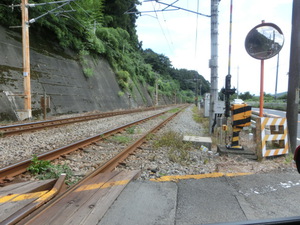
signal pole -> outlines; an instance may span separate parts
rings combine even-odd
[[[29,41],[29,32],[28,13],[28,9],[27,4],[28,6],[28,0],[22,0],[21,6],[22,16],[22,37],[23,57],[23,67],[24,87],[24,108],[26,115],[27,119],[32,117],[31,100],[31,94],[30,73],[30,62]]]

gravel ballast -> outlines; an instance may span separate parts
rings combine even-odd
[[[210,149],[202,148],[199,146],[189,145],[187,150],[181,151],[181,149],[157,144],[161,138],[171,134],[175,135],[174,141],[181,141],[184,136],[209,136],[201,124],[195,122],[193,118],[193,114],[195,110],[194,106],[189,106],[179,114],[170,122],[149,139],[149,141],[136,150],[125,162],[121,163],[117,170],[141,170],[141,175],[139,179],[146,179],[159,178],[163,176],[178,175],[188,175],[205,174],[218,172],[225,173],[262,173],[272,171],[296,170],[293,166],[292,160],[288,160],[285,156],[274,157],[266,159],[261,162],[248,159],[238,155],[220,156],[217,152],[216,144]],[[30,158],[34,155],[67,145],[73,142],[96,135],[102,132],[143,118],[167,110],[161,108],[160,110],[150,111],[126,115],[117,116],[73,124],[32,133],[26,133],[19,135],[1,138],[0,149],[0,162],[3,167],[18,161]],[[113,141],[109,139],[107,140],[90,146],[79,151],[74,155],[68,155],[59,159],[54,161],[55,165],[61,163],[69,165],[75,176],[81,177],[103,163],[115,154],[125,148],[126,144]],[[135,127],[135,131],[130,138],[133,139],[154,127],[157,123],[162,121],[167,116],[162,116],[139,125]],[[253,140],[249,145],[248,135],[243,135],[240,140],[253,148]]]
[[[248,159],[240,155],[236,155],[220,156],[217,152],[217,147],[214,143],[210,151],[199,146],[193,146],[188,152],[188,158],[179,162],[174,162],[174,160],[170,159],[170,149],[167,147],[155,147],[155,141],[164,135],[169,132],[175,132],[181,138],[186,135],[189,136],[208,136],[201,124],[197,123],[193,120],[193,106],[190,106],[182,112],[163,128],[158,133],[155,140],[145,144],[133,155],[129,157],[121,168],[130,170],[139,169],[142,171],[140,179],[150,179],[173,175],[191,175],[213,173],[217,172],[224,173],[263,173],[273,171],[296,170],[291,159],[285,156],[271,157],[260,162],[256,160]],[[255,151],[255,142],[248,139],[248,135],[241,132],[240,137],[242,145],[246,145]]]

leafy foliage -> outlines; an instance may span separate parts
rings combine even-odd
[[[195,71],[183,69],[175,69],[171,63],[170,59],[165,55],[156,53],[150,49],[142,50],[142,46],[138,39],[136,32],[136,24],[137,14],[127,14],[128,9],[132,12],[137,12],[136,5],[141,3],[137,0],[88,0],[80,1],[76,0],[57,10],[53,10],[61,4],[50,4],[39,6],[29,8],[29,17],[37,19],[35,23],[30,24],[30,32],[35,36],[45,37],[46,41],[57,43],[62,49],[69,48],[79,53],[79,60],[82,66],[83,72],[87,78],[93,76],[94,72],[90,67],[86,56],[92,56],[96,58],[100,56],[105,57],[108,61],[117,75],[118,82],[123,91],[128,92],[132,92],[134,86],[141,92],[139,89],[140,84],[148,84],[149,93],[153,96],[155,84],[159,84],[159,93],[173,98],[176,96],[184,101],[193,102],[192,93],[199,95],[209,91],[210,83]],[[15,2],[15,0],[2,0],[0,7],[0,24],[6,27],[21,25],[21,12],[20,7],[14,7],[13,12],[8,6]],[[53,0],[30,0],[29,3],[42,3],[53,2]],[[52,12],[42,17],[39,16],[51,11]]]
[[[66,165],[55,165],[51,164],[51,162],[47,160],[39,160],[37,156],[35,155],[34,155],[31,163],[27,170],[33,174],[38,176],[38,178],[42,180],[49,179],[54,179],[59,178],[59,176],[63,173],[67,174],[66,175],[67,183],[72,173],[72,172],[70,168]]]
[[[32,161],[32,162],[28,168],[27,170],[35,175],[38,174],[40,174],[46,171],[47,171],[48,168],[50,164],[50,161],[46,160],[39,160],[37,156],[35,155],[34,154]]]
[[[246,92],[244,93],[239,94],[239,97],[244,100],[249,100],[253,98],[255,96],[249,93],[251,92]]]

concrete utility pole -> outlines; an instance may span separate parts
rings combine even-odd
[[[155,106],[158,106],[158,83],[156,80],[156,85],[155,90],[156,88],[155,101]]]
[[[51,2],[32,4],[28,4],[28,0],[21,0],[21,4],[19,5],[13,5],[10,7],[20,7],[22,12],[22,37],[23,59],[23,66],[24,88],[24,109],[22,112],[18,112],[21,119],[25,119],[29,118],[29,120],[32,116],[31,97],[30,69],[30,55],[29,32],[29,24],[32,23],[36,22],[36,21],[44,16],[49,14],[76,0],[66,0]],[[41,6],[45,5],[54,4],[58,4],[60,3],[64,3],[59,6],[35,18],[29,20],[28,12],[28,8],[31,7]],[[75,10],[70,10],[68,11],[64,11],[67,12],[72,12]],[[59,13],[61,12],[56,12]]]
[[[211,58],[209,62],[209,66],[211,69],[211,83],[210,100],[209,121],[210,119],[209,128],[209,132],[212,133],[212,127],[214,119],[215,113],[215,105],[218,99],[218,7],[220,0],[211,0]]]
[[[290,149],[294,154],[297,143],[298,114],[299,96],[299,88],[300,62],[299,64],[300,58],[300,32],[299,28],[300,24],[300,13],[299,15],[300,7],[300,0],[293,0],[292,24],[291,43],[290,54],[289,77],[288,85],[287,106],[287,111],[286,118],[287,116],[288,129],[290,141]]]
[[[31,118],[32,116],[31,101],[31,94],[30,73],[30,63],[29,42],[29,32],[28,13],[28,9],[27,4],[28,6],[28,0],[22,0],[21,8],[22,12],[22,35],[23,55],[23,67],[24,87],[24,107],[25,113],[24,117],[27,118]]]

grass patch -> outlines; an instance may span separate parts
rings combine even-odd
[[[92,68],[84,68],[83,71],[84,75],[89,78],[90,76],[91,78],[94,74],[94,72]]]
[[[175,113],[179,111],[181,109],[177,108],[172,108],[174,109],[171,109],[167,112],[171,113]]]
[[[153,146],[154,148],[167,147],[168,149],[168,157],[170,161],[178,163],[185,165],[189,163],[190,157],[189,151],[193,148],[192,147],[191,143],[189,143],[183,142],[183,136],[173,131],[168,131],[156,137],[157,139],[154,141]]]
[[[192,113],[193,120],[197,123],[201,124],[202,129],[206,132],[204,133],[209,133],[209,118],[204,117],[203,110],[204,109],[200,110],[199,111],[198,107],[194,106],[192,110],[193,115]]]
[[[131,140],[131,138],[126,136],[114,136],[110,138],[110,141],[115,142],[121,144],[126,144],[130,142]]]
[[[131,126],[133,127],[129,127],[125,129],[126,133],[129,134],[134,134],[135,132],[135,130],[136,126]]]
[[[39,160],[37,156],[35,155],[34,155],[30,165],[27,169],[27,171],[31,172],[32,174],[37,176],[38,179],[42,180],[51,179],[55,179],[59,178],[62,173],[65,173],[66,175],[66,183],[68,184],[70,180],[72,173],[71,169],[66,165],[55,165],[50,162],[51,161],[45,160]]]
[[[119,98],[120,97],[124,96],[125,93],[123,91],[119,91],[118,94]]]
[[[154,139],[155,138],[155,134],[151,133],[150,133],[146,136],[146,140],[149,141]]]
[[[291,153],[290,153],[286,155],[285,158],[285,162],[286,164],[290,164],[294,159],[294,155]]]

